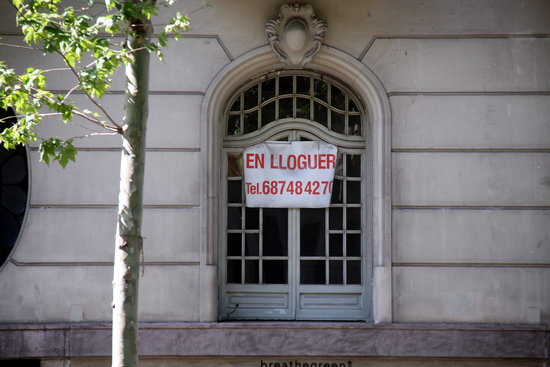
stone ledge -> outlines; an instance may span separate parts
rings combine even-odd
[[[381,324],[322,322],[226,322],[218,323],[140,323],[140,356],[147,357],[184,356],[205,357],[285,356],[368,357],[455,358],[484,358],[549,359],[547,347],[550,343],[550,326],[530,325],[419,324]],[[111,323],[45,323],[41,324],[7,323],[0,325],[0,358],[45,358],[108,357],[111,353]]]

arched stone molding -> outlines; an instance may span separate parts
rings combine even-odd
[[[312,62],[305,65],[307,69],[333,76],[346,84],[367,108],[369,116],[366,138],[369,151],[368,170],[371,174],[368,183],[371,188],[369,202],[368,220],[371,225],[369,235],[372,260],[372,310],[372,322],[391,322],[392,289],[391,268],[391,139],[391,115],[389,102],[384,88],[374,73],[367,67],[356,59],[334,48],[323,46]],[[220,228],[219,223],[220,152],[223,135],[223,118],[227,102],[237,88],[252,79],[266,72],[284,69],[286,65],[278,59],[268,45],[249,52],[224,67],[212,81],[205,94],[201,114],[201,243],[201,290],[201,305],[210,305],[201,309],[201,321],[216,321],[218,279],[217,274],[218,249]]]

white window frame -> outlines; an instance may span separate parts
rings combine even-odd
[[[391,231],[391,126],[390,105],[385,91],[378,79],[367,66],[349,55],[331,47],[323,46],[320,52],[306,67],[317,72],[335,76],[349,87],[368,109],[370,122],[369,133],[365,135],[365,141],[368,148],[368,161],[365,163],[371,180],[370,186],[371,196],[367,221],[370,231],[367,235],[372,247],[372,298],[368,301],[371,305],[371,315],[364,321],[375,322],[392,322]],[[220,234],[219,216],[221,163],[220,161],[224,124],[222,123],[226,105],[236,89],[255,77],[266,72],[286,67],[276,57],[267,45],[244,54],[229,64],[216,75],[205,92],[201,114],[201,174],[203,186],[201,193],[201,244],[200,273],[201,292],[199,301],[201,305],[200,321],[216,321],[218,317],[219,258]]]

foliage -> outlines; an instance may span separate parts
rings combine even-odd
[[[58,115],[65,124],[77,116],[114,134],[121,133],[121,123],[114,120],[100,104],[101,99],[111,86],[113,74],[120,66],[131,62],[136,49],[130,49],[126,41],[129,36],[137,30],[137,26],[151,26],[149,20],[158,13],[161,8],[171,6],[177,0],[89,0],[73,1],[51,0],[11,0],[17,11],[17,20],[29,49],[39,51],[45,54],[57,54],[62,60],[65,67],[46,70],[31,68],[20,74],[0,60],[0,108],[7,110],[10,106],[16,111],[17,123],[4,129],[0,134],[0,144],[9,149],[18,145],[40,140],[40,159],[47,164],[52,160],[57,161],[64,168],[69,161],[74,161],[77,151],[73,145],[74,138],[63,140],[56,137],[45,139],[39,137],[35,130],[45,116]],[[189,29],[189,18],[177,12],[145,48],[162,58],[161,48],[166,46],[171,35],[176,39]],[[70,73],[74,79],[74,86],[66,92],[55,92],[48,90],[48,74],[60,71]],[[84,94],[95,107],[94,111],[78,107],[70,97],[76,94]],[[74,3],[83,4],[75,8]]]

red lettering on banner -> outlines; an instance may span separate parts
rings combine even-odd
[[[250,154],[246,154],[245,161],[246,168],[253,168],[251,169],[258,168],[264,168],[264,154],[259,155],[261,154],[248,153]]]
[[[332,154],[321,154],[307,155],[303,154],[297,155],[289,155],[287,156],[270,154],[270,160],[269,168],[273,169],[290,170],[321,169],[332,169],[336,167],[336,155]],[[258,157],[250,159],[247,154],[247,168],[264,168],[264,160],[262,154],[261,159]]]

